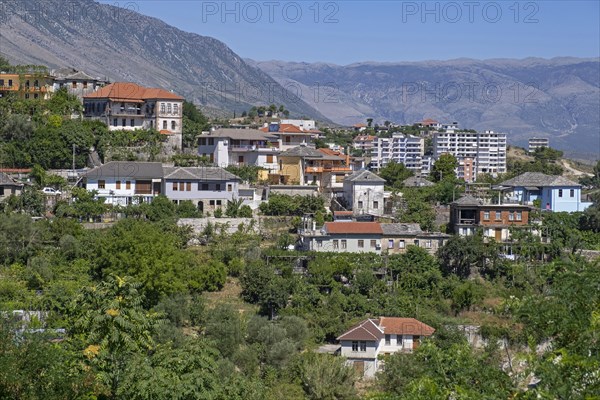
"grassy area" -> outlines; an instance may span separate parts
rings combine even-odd
[[[242,300],[240,296],[242,289],[238,278],[229,277],[221,290],[217,292],[207,292],[203,294],[203,297],[206,302],[207,309],[214,309],[216,306],[225,304],[230,306],[237,310],[242,314],[251,315],[257,313],[258,307],[254,305],[246,303]]]

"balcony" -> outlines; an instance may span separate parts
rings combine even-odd
[[[274,152],[279,150],[279,149],[275,147],[271,147],[264,145],[232,145],[228,147],[231,152],[242,152],[259,151]]]
[[[310,166],[305,168],[305,173],[323,173],[323,172],[327,173],[332,172],[350,172],[352,171],[350,167],[344,166]]]

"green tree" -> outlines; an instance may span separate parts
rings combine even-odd
[[[73,333],[81,336],[86,346],[84,353],[90,365],[98,371],[98,379],[106,386],[109,396],[114,398],[123,382],[123,375],[131,356],[149,351],[154,348],[153,334],[161,321],[158,314],[146,312],[142,307],[143,297],[138,290],[141,285],[133,282],[129,277],[108,276],[96,286],[84,288],[81,293],[75,300],[74,307],[75,313],[75,323],[73,327]]]
[[[345,365],[345,361],[342,358],[324,354],[305,353],[300,359],[297,373],[301,381],[307,397],[312,400],[345,400],[357,398],[356,390],[354,386],[355,380],[355,375],[353,370],[349,367]]]
[[[394,161],[390,161],[386,166],[382,168],[379,172],[380,177],[386,180],[386,185],[395,188],[400,188],[404,180],[413,175],[413,172],[405,167],[405,165],[401,163],[397,163]]]
[[[448,180],[452,181],[456,179],[456,173],[455,171],[458,166],[458,160],[452,154],[446,153],[440,156],[434,163],[431,174],[431,177],[437,182],[444,180]]]

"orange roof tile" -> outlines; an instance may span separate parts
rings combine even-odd
[[[383,333],[381,329],[376,325],[376,320],[367,319],[352,327],[346,332],[337,338],[337,340],[356,340],[375,341],[380,341],[383,337]]]
[[[435,331],[435,329],[424,323],[413,318],[384,317],[380,317],[379,322],[379,327],[382,328],[385,334],[409,335],[420,336],[431,336]]]
[[[129,82],[115,82],[104,87],[91,94],[84,96],[85,99],[103,98],[107,98],[118,101],[143,101],[149,99],[159,99],[184,100],[183,97],[161,88],[149,88]]]
[[[324,227],[327,233],[334,234],[382,234],[383,232],[379,223],[377,222],[327,222]]]

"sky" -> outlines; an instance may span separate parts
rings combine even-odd
[[[555,1],[551,0],[537,1],[347,1],[273,1],[269,0],[241,1],[159,0],[101,0],[101,2],[135,10],[143,14],[156,17],[182,30],[216,38],[222,41],[241,57],[262,61],[273,60],[308,62],[326,62],[344,65],[364,61],[393,62],[473,58],[477,59],[538,57],[549,58],[562,56],[585,57],[600,57],[600,1]]]

